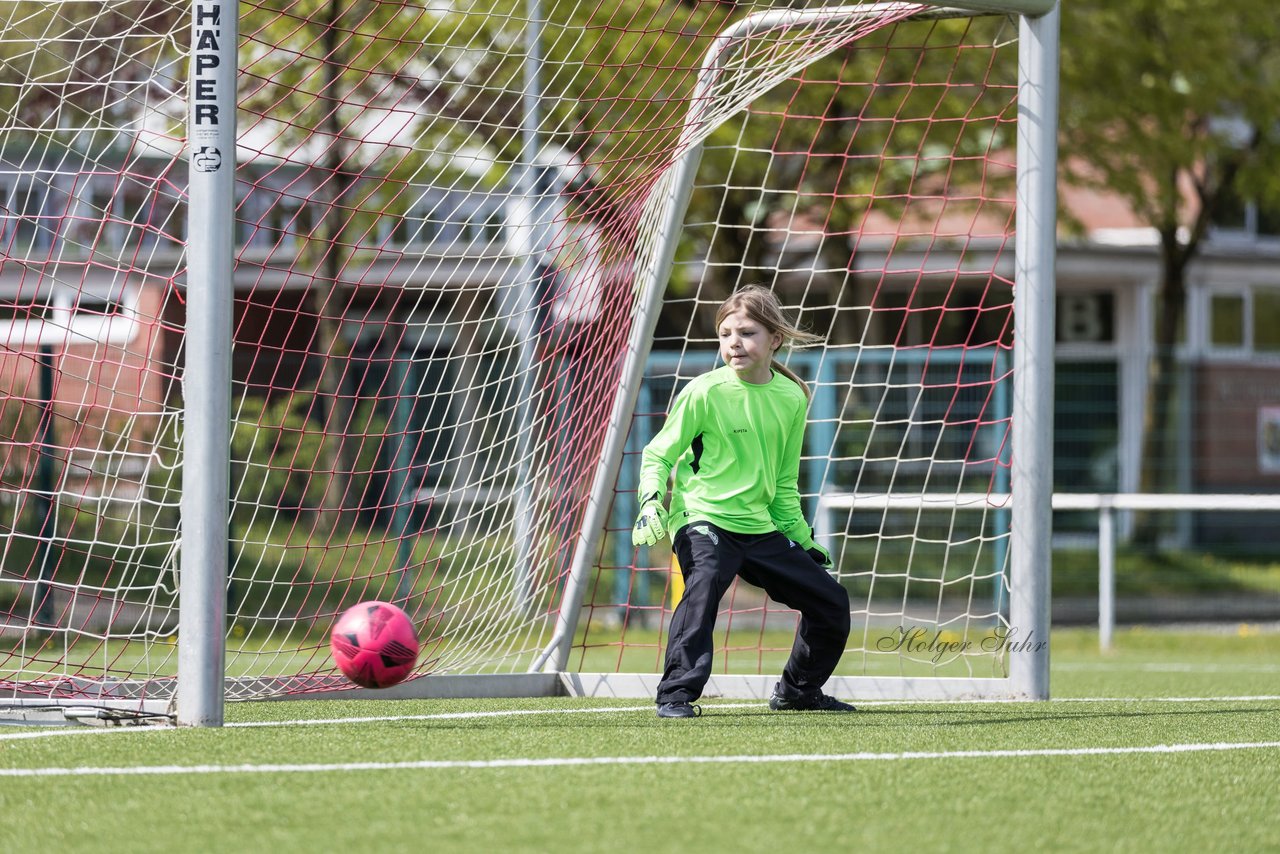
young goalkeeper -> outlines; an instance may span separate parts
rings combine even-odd
[[[768,704],[772,710],[854,711],[854,707],[821,693],[843,652],[850,629],[849,595],[823,567],[832,565],[829,553],[815,541],[802,513],[797,484],[809,391],[801,379],[772,359],[781,346],[815,344],[822,340],[791,325],[771,290],[752,285],[736,292],[719,307],[716,317],[723,366],[697,377],[678,395],[665,424],[643,451],[639,485],[641,508],[632,534],[635,545],[654,545],[670,531],[685,583],[685,592],[671,619],[664,673],[656,693],[657,715],[664,718],[696,717],[701,710],[692,704],[701,696],[712,669],[714,624],[720,600],[736,576],[764,589],[772,599],[800,612],[801,618],[791,654]],[[663,506],[663,495],[673,468],[676,473],[668,511]]]

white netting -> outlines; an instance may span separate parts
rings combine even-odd
[[[547,644],[562,597],[642,281],[656,269],[658,211],[680,154],[706,145],[632,435],[633,451],[652,430],[679,382],[708,367],[712,308],[737,283],[764,282],[831,344],[792,363],[814,379],[815,401],[803,482],[818,525],[834,546],[865,627],[843,670],[934,668],[928,656],[876,652],[884,630],[906,620],[975,639],[1002,624],[1004,511],[873,511],[817,503],[818,492],[1003,492],[1007,459],[1014,52],[1003,19],[900,21],[922,7],[891,2],[833,14],[766,3],[544,3],[532,22],[523,3],[270,0],[241,4],[228,671],[236,698],[339,686],[325,634],[338,611],[363,599],[394,599],[413,615],[425,642],[419,673],[523,671]],[[185,313],[186,71],[191,9],[173,1],[0,2],[0,376],[3,382],[3,563],[0,567],[0,678],[12,696],[83,696],[117,683],[146,696],[168,696],[176,666],[177,538],[180,474],[182,333]],[[628,455],[576,645],[575,667],[653,670],[669,603],[666,554],[634,554],[624,538],[634,455]],[[726,599],[727,668],[769,669],[791,618],[743,590]],[[975,653],[957,659],[964,673],[1000,669]],[[697,71],[708,55],[717,61],[700,88]]]

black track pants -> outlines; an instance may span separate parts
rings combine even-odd
[[[771,599],[799,612],[801,618],[792,651],[781,677],[783,693],[794,695],[818,690],[831,676],[843,652],[851,628],[848,593],[802,549],[778,532],[762,534],[735,534],[701,521],[679,529],[672,541],[685,581],[685,594],[675,609],[670,626],[664,673],[656,694],[657,703],[692,702],[700,697],[712,670],[714,624],[721,599],[736,576],[765,590]]]

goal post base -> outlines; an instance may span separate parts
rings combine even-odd
[[[307,700],[334,700],[530,699],[560,697],[592,699],[621,699],[653,701],[661,675],[656,673],[562,673],[478,674],[444,674],[424,676],[382,689],[348,687],[351,683],[336,677],[329,688],[290,693],[281,690],[285,679],[226,680],[228,700],[240,695],[268,702]],[[0,703],[0,725],[65,726],[78,724],[91,726],[174,725],[174,699],[128,699],[107,697],[90,699],[9,698]],[[851,701],[908,702],[1017,701],[1037,699],[1017,693],[1009,679],[836,676],[823,687],[827,693]],[[773,675],[715,674],[709,680],[701,699],[767,701],[778,678]]]
[[[567,694],[558,673],[516,673],[512,674],[444,674],[423,676],[381,689],[356,688],[341,678],[336,679],[332,688],[300,693],[267,692],[261,699],[272,702],[298,700],[327,699],[368,699],[391,700],[432,699],[509,699],[563,696]]]
[[[87,725],[104,727],[140,725],[170,725],[173,721],[169,700],[82,699],[65,699],[53,700],[45,698],[16,699],[8,698],[0,702],[0,727],[14,725],[47,726]]]
[[[270,701],[309,699],[503,699],[561,697],[636,699],[654,700],[661,675],[656,673],[563,673],[490,674],[482,675],[449,674],[426,676],[383,689],[344,688],[273,696]],[[1032,698],[1018,695],[1008,679],[836,676],[823,689],[843,699],[889,701],[1023,700]],[[777,680],[777,676],[720,674],[711,676],[702,697],[707,699],[767,700]]]
[[[908,700],[931,701],[994,699],[1028,699],[1015,695],[1008,679],[871,677],[863,676],[836,676],[827,682],[823,691],[843,699],[860,700]],[[654,698],[661,674],[563,673],[561,678],[569,695],[583,697]],[[718,674],[712,676],[703,692],[702,699],[768,700],[777,681],[777,676]]]

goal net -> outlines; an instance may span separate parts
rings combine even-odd
[[[1018,591],[1011,427],[1016,417],[1014,307],[1020,16],[1050,2],[977,3],[979,14],[906,2],[830,7],[762,2],[404,2],[400,0],[253,0],[239,5],[236,147],[232,230],[235,259],[225,298],[233,303],[226,555],[182,555],[181,495],[217,486],[182,469],[186,398],[203,357],[188,358],[190,259],[207,235],[188,229],[191,208],[205,208],[187,177],[211,156],[189,133],[193,5],[161,0],[0,0],[0,526],[0,706],[83,705],[99,709],[168,709],[178,683],[182,578],[192,561],[226,562],[224,637],[228,700],[349,690],[328,653],[328,630],[343,609],[371,598],[395,602],[413,617],[424,651],[404,694],[539,690],[548,673],[560,690],[621,694],[651,691],[680,584],[667,547],[631,548],[638,455],[684,382],[715,365],[714,307],[737,286],[763,283],[826,345],[788,356],[814,390],[801,474],[803,502],[853,601],[854,632],[837,676],[879,693],[930,693],[922,684],[1008,682]],[[798,617],[741,583],[721,603],[714,691],[754,695],[785,659]]]

